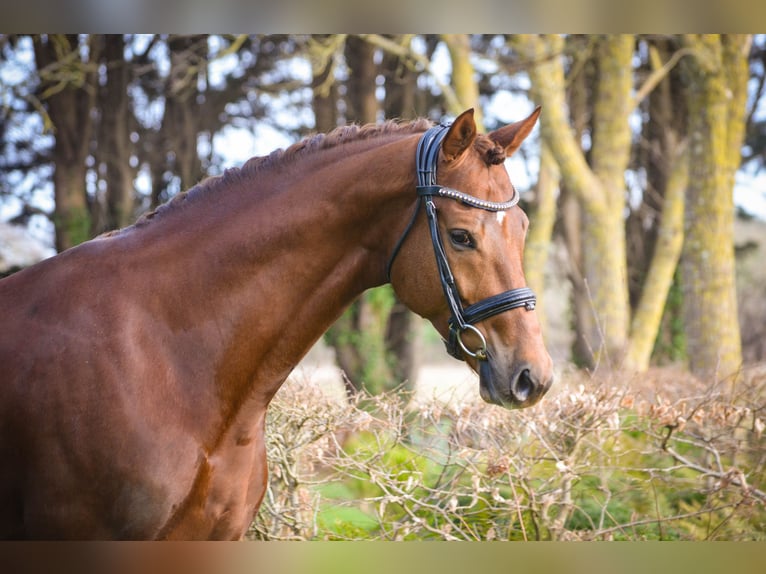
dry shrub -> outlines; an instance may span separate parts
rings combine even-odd
[[[764,439],[766,372],[745,373],[739,383],[704,387],[672,372],[636,381],[618,374],[602,379],[571,374],[558,384],[558,391],[530,410],[508,411],[479,402],[406,402],[399,396],[366,397],[355,405],[324,396],[308,381],[291,381],[272,403],[268,422],[270,474],[269,492],[249,534],[255,539],[498,540],[726,539],[749,540],[766,538]]]

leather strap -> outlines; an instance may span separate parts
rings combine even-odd
[[[462,349],[480,360],[487,360],[486,347],[473,354],[460,343],[460,334],[467,329],[474,330],[484,342],[484,337],[473,325],[497,314],[520,307],[530,310],[535,309],[536,297],[528,287],[512,289],[470,305],[464,309],[456,282],[450,267],[439,230],[436,204],[433,200],[435,196],[456,200],[468,206],[493,212],[504,211],[516,205],[520,196],[514,186],[512,198],[506,202],[493,202],[475,197],[451,188],[441,186],[436,183],[436,173],[440,146],[449,129],[449,125],[439,124],[426,131],[419,141],[416,154],[417,192],[419,199],[407,227],[397,243],[388,262],[386,271],[389,281],[394,260],[417,219],[421,204],[424,205],[442,287],[451,315],[449,322],[450,329],[449,336],[445,343],[448,353],[455,358],[464,359]]]

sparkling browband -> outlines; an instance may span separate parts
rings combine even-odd
[[[513,191],[513,197],[509,201],[500,203],[481,199],[459,191],[454,189],[437,185],[417,186],[417,192],[419,196],[427,196],[436,195],[456,200],[472,207],[494,212],[504,211],[509,209],[518,204],[520,196],[514,186]]]

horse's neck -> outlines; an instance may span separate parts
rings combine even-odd
[[[385,153],[386,161],[373,149],[363,150],[345,160],[334,161],[343,150],[329,150],[304,174],[291,167],[283,176],[264,174],[242,183],[247,189],[233,193],[224,192],[210,207],[188,208],[188,223],[181,222],[178,233],[167,233],[163,275],[173,268],[188,299],[188,325],[196,325],[208,337],[214,324],[221,344],[217,354],[206,359],[216,363],[216,381],[230,388],[224,394],[235,397],[254,396],[264,405],[311,346],[354,299],[366,289],[385,281],[385,263],[415,201],[414,176],[408,169],[415,145],[403,144]]]

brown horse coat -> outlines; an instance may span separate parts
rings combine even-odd
[[[318,136],[204,182],[128,228],[85,243],[0,281],[0,538],[95,539],[238,539],[247,531],[266,489],[264,422],[268,403],[305,352],[363,290],[385,282],[385,264],[415,204],[414,149],[427,121],[413,124],[341,129],[328,136]],[[455,226],[470,228],[485,249],[449,253],[467,302],[524,283],[520,260],[527,217],[515,207],[504,221],[444,202],[444,232]],[[440,181],[483,197],[508,197],[510,183],[505,169],[487,159],[490,153],[511,153],[529,132],[538,114],[487,136],[476,136],[470,111],[459,117],[444,143]],[[535,378],[540,398],[551,382],[551,366],[534,313],[508,312],[486,321],[487,339],[496,351],[492,375],[504,380],[525,367]],[[402,300],[445,333],[447,309],[440,291],[425,223],[419,221],[394,264],[392,282]]]

